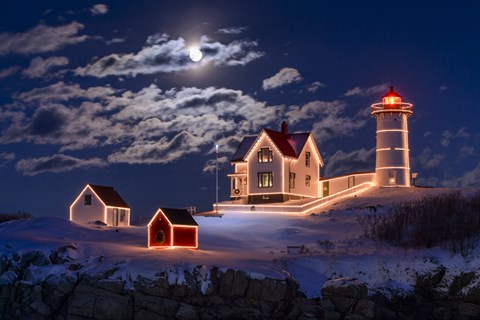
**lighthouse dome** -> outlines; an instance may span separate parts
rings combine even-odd
[[[382,102],[387,108],[390,104],[392,106],[403,103],[402,102],[402,98],[399,94],[395,92],[393,86],[391,86],[390,89],[390,91],[385,94],[382,98]]]

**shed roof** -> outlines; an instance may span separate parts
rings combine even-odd
[[[198,225],[188,210],[184,209],[166,208],[159,208],[157,211],[158,214],[158,210],[161,210],[170,222],[175,225],[183,225],[198,226]]]
[[[128,204],[124,201],[122,197],[118,194],[114,188],[109,186],[102,186],[98,185],[88,184],[98,196],[106,206],[120,207],[125,208],[129,208]]]

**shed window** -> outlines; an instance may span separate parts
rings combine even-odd
[[[84,197],[84,205],[92,205],[92,196],[90,194],[86,194]]]

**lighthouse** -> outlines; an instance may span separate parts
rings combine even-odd
[[[402,97],[390,86],[390,91],[382,97],[382,102],[371,105],[371,114],[376,120],[377,125],[376,136],[376,152],[375,185],[385,187],[410,187],[410,181],[409,149],[408,136],[408,119],[413,113],[413,105],[410,103],[402,102]]]

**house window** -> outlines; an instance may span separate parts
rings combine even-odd
[[[258,161],[259,163],[263,163],[272,162],[273,160],[273,152],[268,148],[261,148],[259,152],[258,150]]]
[[[84,205],[92,205],[92,196],[90,194],[86,194],[84,197]]]
[[[290,172],[289,177],[289,183],[290,189],[294,189],[295,187],[295,173]]]
[[[124,210],[120,210],[120,222],[125,222],[126,220],[126,211]]]
[[[310,152],[306,152],[305,157],[305,165],[306,167],[310,167],[310,158],[311,154]]]
[[[309,187],[310,185],[311,177],[310,175],[306,175],[305,180],[305,185]]]
[[[273,185],[273,173],[271,172],[259,172],[258,175],[258,187],[261,188],[271,188]]]

